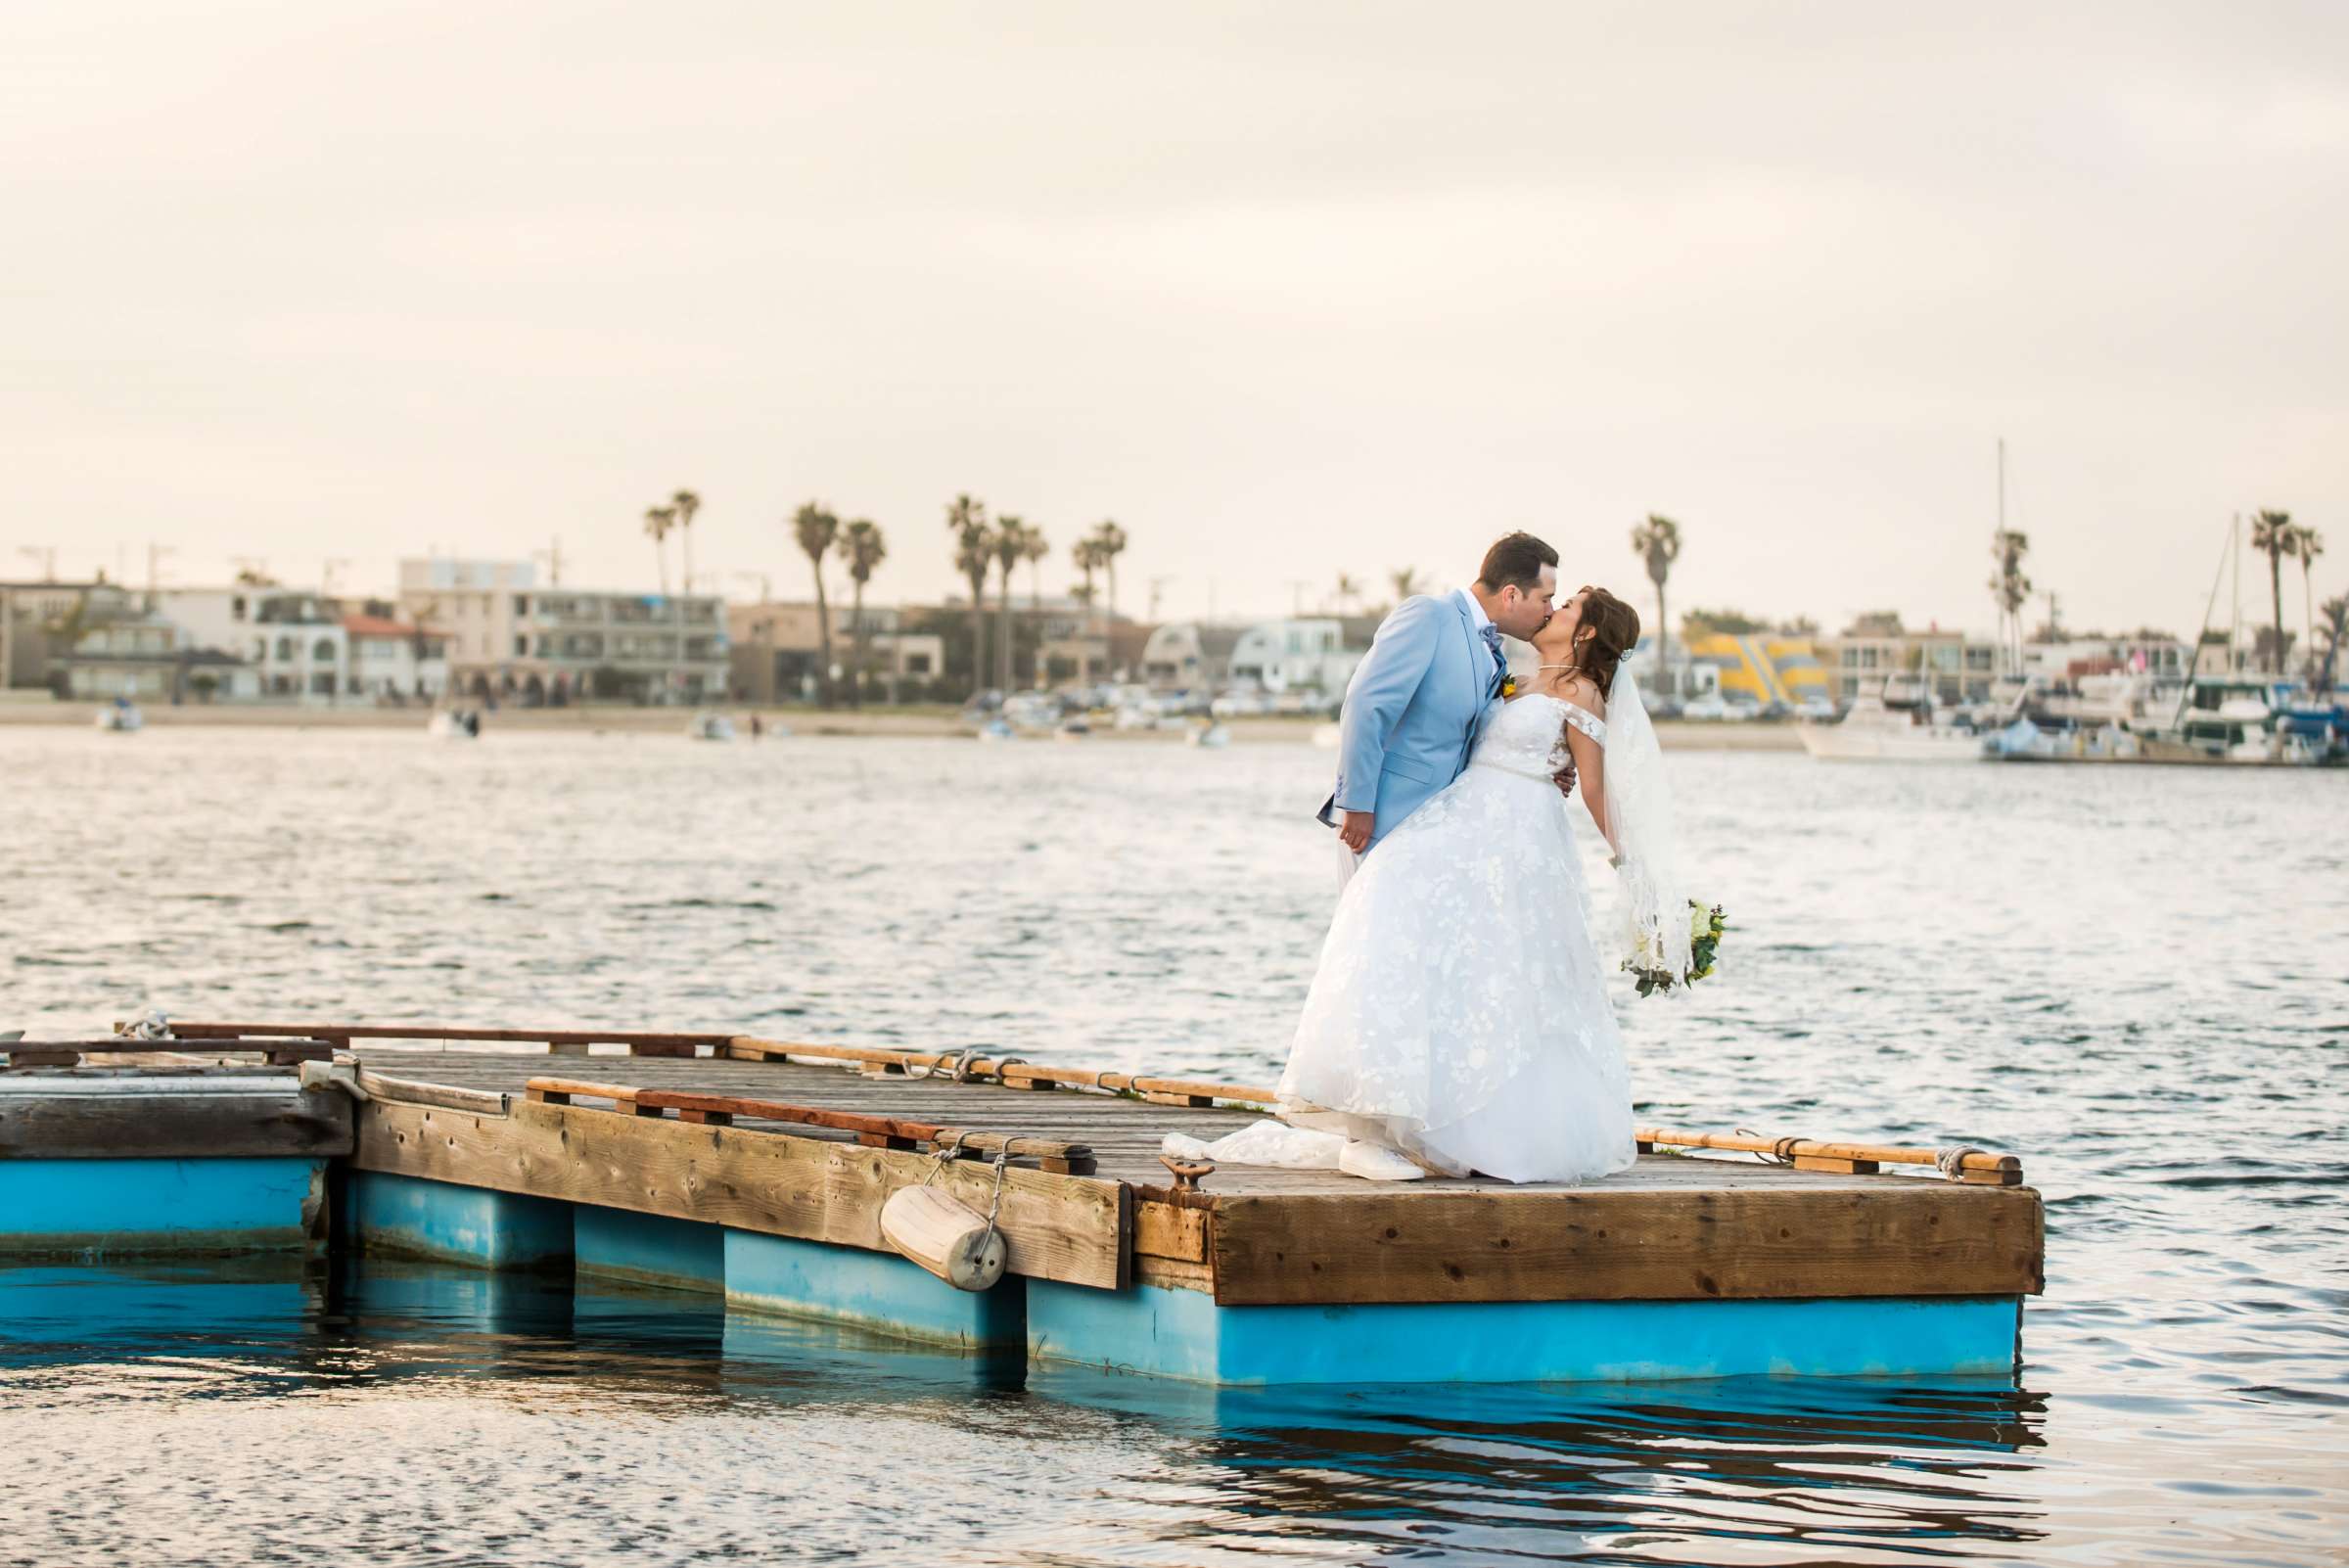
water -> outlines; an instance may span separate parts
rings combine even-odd
[[[898,1559],[925,1563],[1773,1562],[2321,1562],[2349,1550],[2349,777],[2162,770],[1826,766],[1780,754],[1676,757],[1690,856],[1736,922],[1723,974],[1682,1003],[1625,1003],[1642,1120],[2015,1150],[2048,1199],[2049,1292],[2027,1309],[2020,1388],[1758,1380],[1650,1387],[1217,1393],[910,1355],[809,1327],[730,1320],[686,1298],[557,1296],[458,1272],[5,1271],[0,1291],[0,1562],[353,1561],[447,1564]],[[8,787],[0,924],[0,1026],[77,1034],[153,1004],[184,1016],[713,1027],[878,1044],[1003,1044],[1029,1057],[1262,1080],[1274,1071],[1334,892],[1326,840],[1306,822],[1328,764],[1313,750],[829,740],[709,748],[653,736],[512,737],[454,747],[403,733],[0,730]]]

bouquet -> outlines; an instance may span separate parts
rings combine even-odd
[[[1662,966],[1653,942],[1643,936],[1634,955],[1626,959],[1623,967],[1636,976],[1636,992],[1642,997],[1671,991],[1676,984],[1690,986],[1713,973],[1722,936],[1728,926],[1721,906],[1706,907],[1691,899],[1688,904],[1690,911],[1690,964],[1685,974],[1676,975]]]

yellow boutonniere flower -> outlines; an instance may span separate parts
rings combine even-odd
[[[1511,699],[1517,694],[1518,688],[1517,681],[1513,675],[1505,676],[1501,684],[1500,694],[1503,699]]]

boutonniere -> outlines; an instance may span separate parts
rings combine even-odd
[[[1500,687],[1500,696],[1505,700],[1514,698],[1518,690],[1518,686],[1515,676],[1512,674],[1503,676]]]

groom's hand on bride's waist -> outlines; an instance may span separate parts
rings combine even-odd
[[[1374,831],[1374,811],[1346,810],[1337,832],[1341,842],[1350,850],[1358,853],[1364,853]]]

